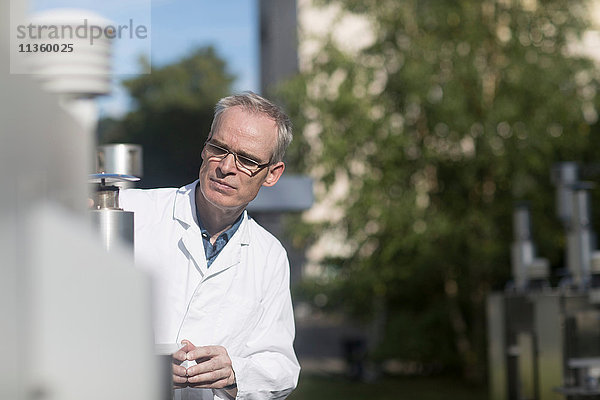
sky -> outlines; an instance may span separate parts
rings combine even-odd
[[[139,55],[144,55],[151,59],[153,66],[160,66],[175,62],[189,54],[193,49],[202,46],[213,45],[219,56],[225,59],[228,71],[237,77],[233,87],[234,91],[251,90],[258,92],[260,89],[258,27],[258,0],[47,0],[29,0],[31,13],[38,13],[58,8],[73,8],[93,11],[117,25],[127,24],[131,19],[134,27],[141,25],[148,27],[149,35],[143,40],[118,40],[113,42],[113,66],[114,76],[112,94],[98,98],[100,116],[119,116],[126,112],[131,106],[127,93],[118,82],[133,77],[141,71],[138,62]]]

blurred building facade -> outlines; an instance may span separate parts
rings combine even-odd
[[[265,94],[275,85],[298,72],[297,27],[296,0],[260,0],[258,5],[260,18],[259,24],[260,28],[260,76],[261,92]]]
[[[311,70],[322,49],[331,37],[341,49],[352,55],[374,42],[374,35],[369,23],[364,17],[346,12],[338,5],[319,6],[312,0],[260,0],[261,91],[267,94],[279,83],[298,72],[307,72]],[[354,369],[363,375],[362,359],[369,334],[365,329],[341,316],[321,315],[310,304],[295,301],[295,310],[297,329],[295,348],[303,369],[315,372],[338,373],[351,373]],[[280,217],[258,215],[259,222],[281,239],[289,253],[292,270],[292,286],[307,277],[327,277],[327,271],[322,265],[322,260],[327,257],[348,255],[349,247],[342,232],[334,231],[318,232],[318,242],[303,250],[294,249],[291,243],[286,243],[285,234]],[[335,222],[344,218],[343,211],[335,204],[349,193],[348,176],[341,170],[332,188],[326,188],[321,181],[322,171],[315,167],[307,173],[313,181],[314,204],[301,215],[306,222]],[[295,135],[303,135],[313,150],[320,147],[319,133],[322,128],[317,124],[311,124],[302,131],[296,130]],[[334,95],[344,77],[338,74],[338,81],[327,81]],[[314,303],[324,305],[328,299],[322,293]],[[312,92],[316,97],[322,95],[317,87],[324,82],[316,82]],[[360,354],[355,363],[348,360],[351,354]],[[308,113],[315,110],[306,109]]]
[[[348,12],[337,4],[319,5],[313,0],[260,0],[260,9],[261,87],[263,93],[268,93],[270,89],[296,72],[309,72],[322,53],[322,49],[331,39],[339,49],[352,55],[374,43],[375,37],[371,22],[364,16]],[[336,203],[347,195],[349,187],[347,174],[340,170],[333,186],[327,189],[320,181],[323,173],[316,167],[308,173],[314,180],[315,204],[303,214],[303,219],[310,223],[329,222],[336,222],[345,217]],[[302,271],[298,272],[301,276],[317,277],[326,274],[321,261],[327,257],[346,256],[351,249],[342,232],[334,230],[320,233],[318,241],[306,250]],[[321,77],[328,80],[328,93],[322,93],[319,87],[324,82],[316,81],[314,87],[307,89],[315,96],[326,96],[335,97],[339,86],[344,78],[342,73],[334,73],[332,77]],[[303,132],[295,132],[296,135],[304,135],[312,149],[316,149],[320,147],[319,134],[321,127],[317,124],[309,124]],[[304,112],[315,111],[309,109]]]

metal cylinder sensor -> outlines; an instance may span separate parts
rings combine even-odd
[[[134,232],[134,213],[132,212],[116,209],[102,209],[98,210],[90,210],[93,222],[97,226],[103,247],[109,252],[114,249],[117,243],[126,244],[133,248]]]

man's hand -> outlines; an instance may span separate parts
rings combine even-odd
[[[188,360],[194,360],[198,364],[186,368],[180,365],[174,363],[173,368],[173,382],[179,386],[190,386],[196,388],[226,389],[235,397],[236,389],[232,394],[231,390],[235,388],[236,382],[231,360],[225,348],[221,346],[204,346],[196,347],[190,341],[182,340],[183,347],[173,355],[174,359],[180,362]]]
[[[179,350],[172,355],[173,359],[173,382],[175,386],[179,387],[183,387],[187,386],[187,370],[184,366],[180,365],[187,360],[187,352],[195,348],[191,342],[187,341],[182,341],[183,346]]]

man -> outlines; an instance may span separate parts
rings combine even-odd
[[[180,362],[187,360],[195,364],[186,368],[176,363],[173,367],[173,379],[176,386],[176,397],[196,399],[231,398],[265,399],[286,397],[296,385],[300,368],[293,350],[294,324],[289,285],[289,265],[285,251],[277,240],[248,216],[245,208],[257,195],[261,186],[274,186],[286,168],[281,159],[292,138],[290,121],[280,108],[256,94],[250,92],[223,98],[217,104],[210,133],[201,153],[202,163],[197,181],[178,189],[126,190],[121,195],[121,207],[135,212],[135,244],[136,260],[148,270],[154,279],[155,343],[181,343],[182,348],[172,356]]]

